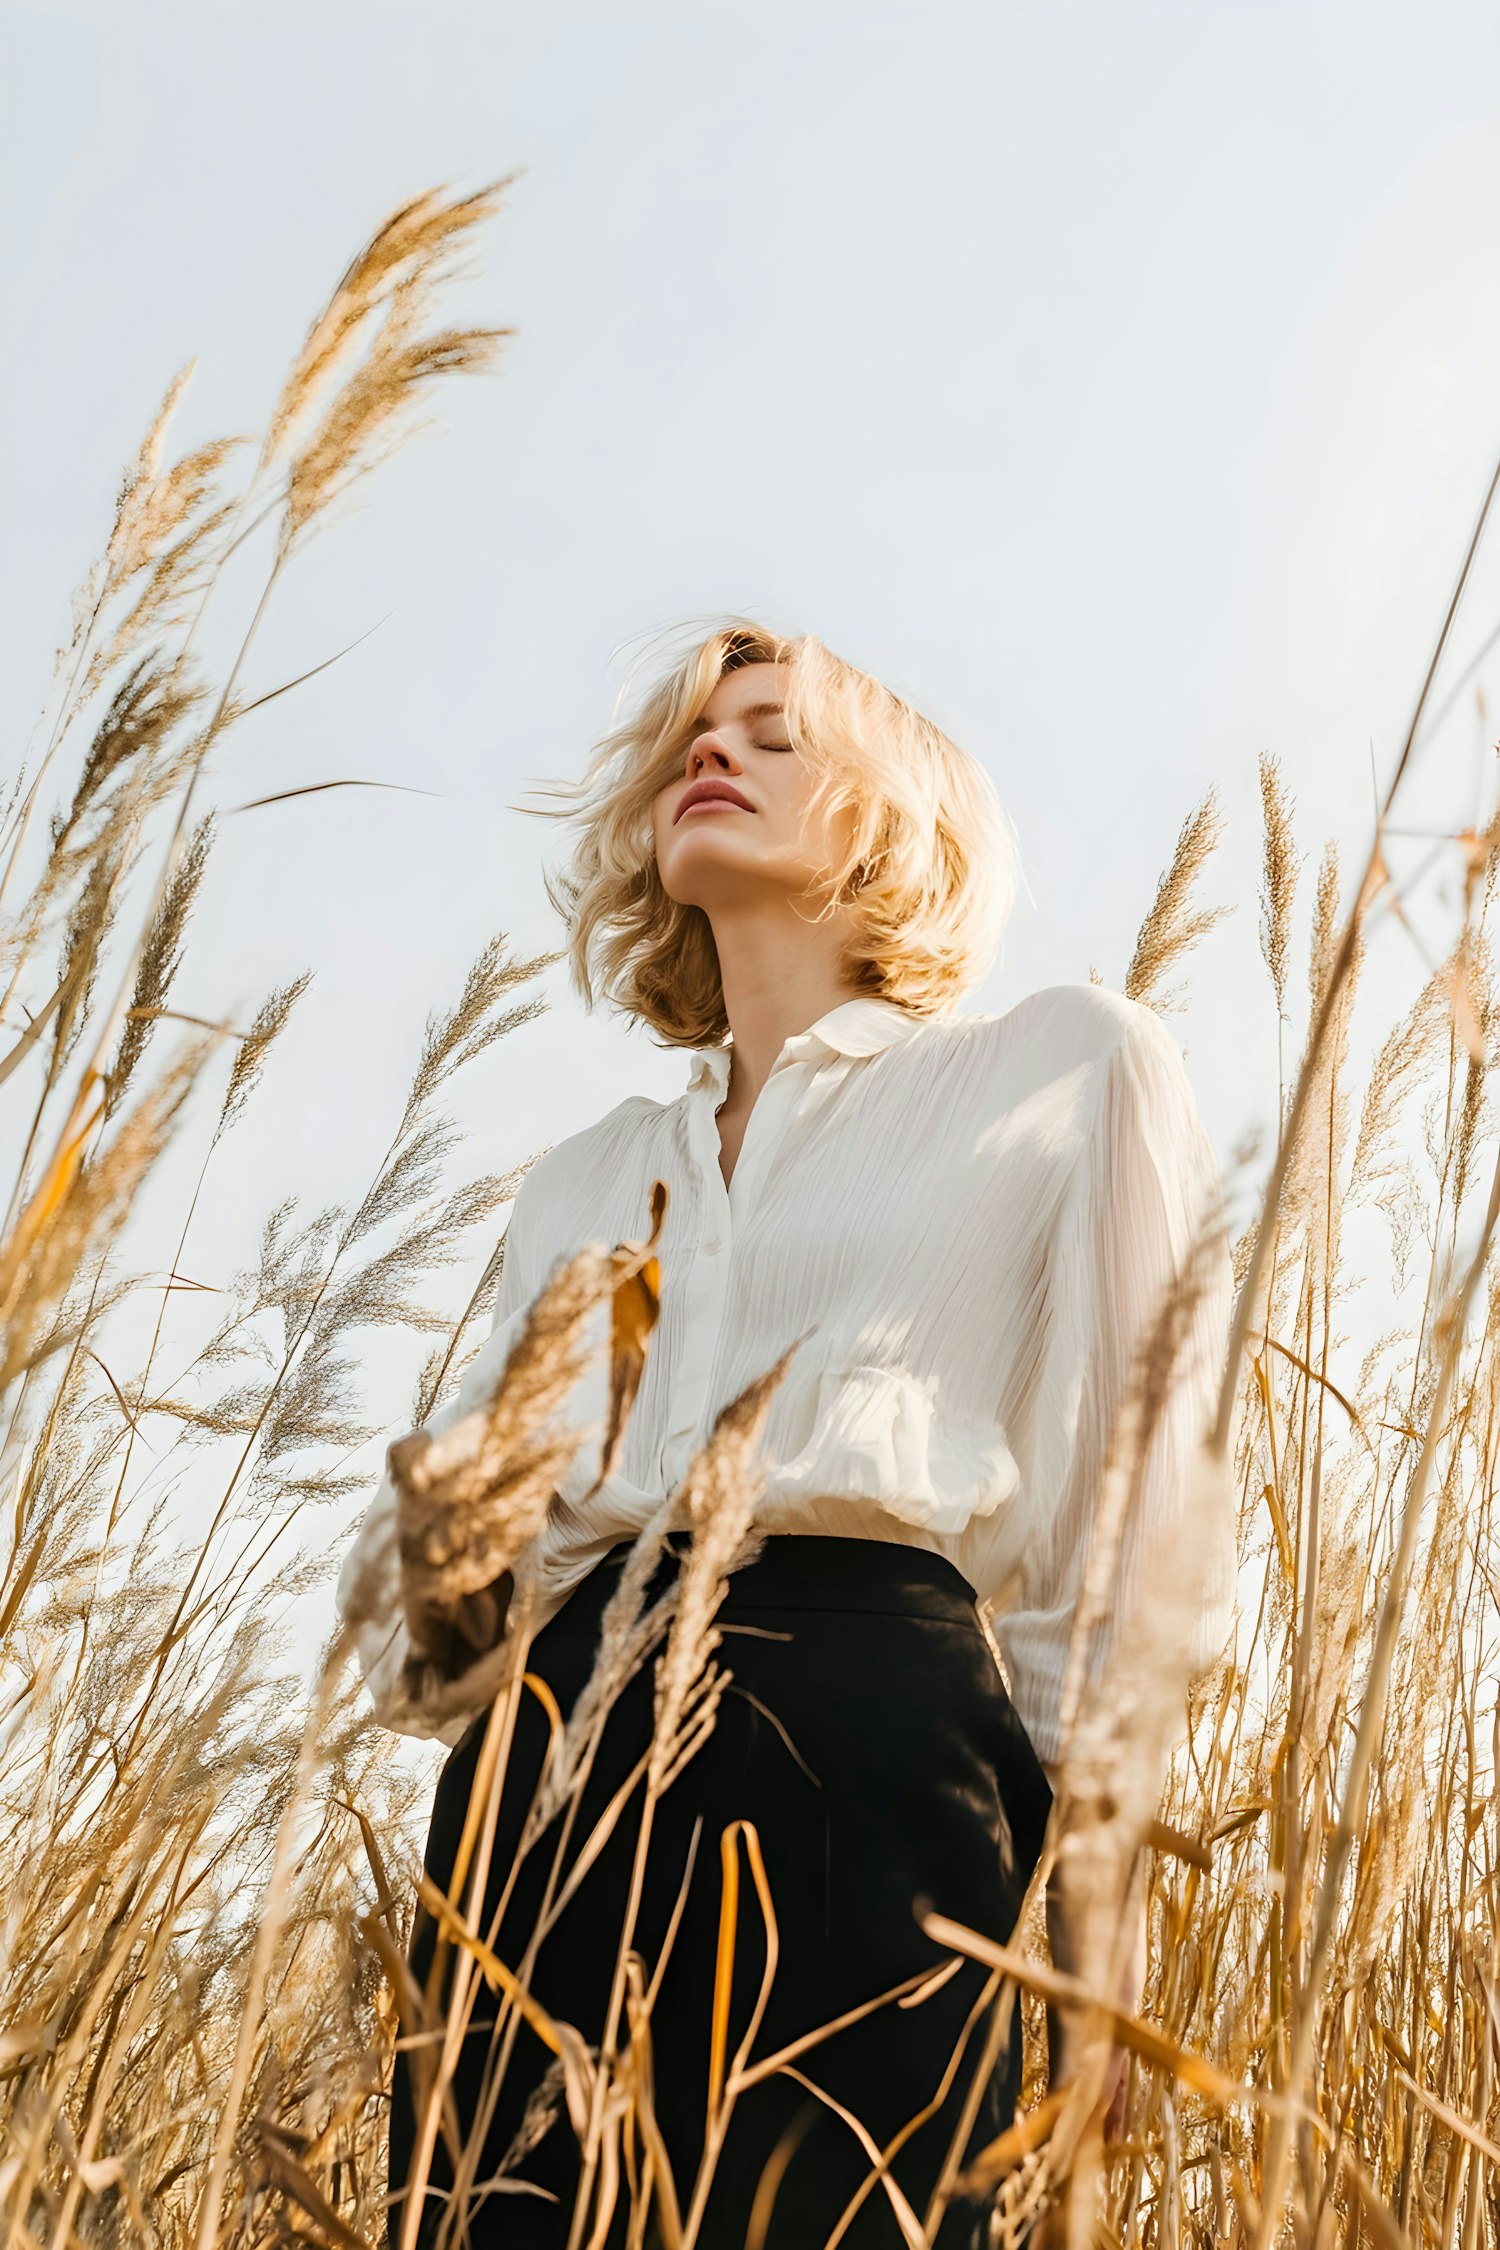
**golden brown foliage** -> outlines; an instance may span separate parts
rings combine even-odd
[[[467,2012],[532,2022],[553,2052],[528,2128],[565,2111],[582,2149],[579,2238],[632,2196],[674,2247],[695,2242],[716,2147],[736,2098],[758,2075],[811,2062],[726,2047],[735,1914],[716,1990],[706,2172],[674,2181],[653,2131],[652,1975],[622,1928],[615,2009],[598,2050],[540,2013],[519,1964],[489,1953],[463,1884],[426,1898],[460,1967],[449,2017],[434,2022],[405,1965],[425,1779],[371,1726],[336,1639],[307,1682],[276,1631],[289,1604],[327,1620],[330,1513],[365,1487],[346,1456],[369,1438],[355,1379],[361,1331],[394,1324],[432,1342],[413,1404],[420,1425],[463,1366],[498,1279],[497,1219],[517,1172],[446,1185],[457,1132],[434,1101],[535,1011],[533,961],[493,940],[428,1033],[375,1176],[336,1209],[274,1208],[249,1271],[196,1283],[186,1257],[195,1203],[255,1094],[307,979],[269,994],[249,1027],[175,1026],[170,995],[212,859],[212,823],[189,813],[205,750],[248,706],[193,678],[190,642],[224,559],[265,511],[276,523],[268,592],[322,511],[364,473],[434,374],[486,364],[500,331],[424,328],[430,292],[501,191],[465,198],[419,197],[374,233],[314,324],[238,495],[221,483],[243,440],[162,465],[177,379],[124,484],[106,554],[80,596],[43,755],[0,830],[6,1089],[19,1123],[0,1245],[5,1496],[0,1525],[0,2204],[9,2246],[376,2245],[384,2228],[383,2101],[397,2035],[427,2035],[426,2153]],[[1016,1933],[928,1924],[945,1946],[987,1962],[998,2036],[1018,2016],[1028,2060],[1023,2115],[975,2167],[1008,2245],[1045,2209],[1056,2241],[1496,2247],[1500,2160],[1495,1498],[1500,1478],[1500,1156],[1492,1102],[1494,826],[1457,836],[1463,919],[1436,974],[1358,978],[1373,928],[1407,941],[1381,831],[1355,884],[1325,855],[1308,925],[1306,1024],[1291,1024],[1298,852],[1280,769],[1263,761],[1262,927],[1269,1031],[1302,1037],[1300,1069],[1261,1098],[1283,1129],[1269,1183],[1236,1257],[1243,1293],[1218,1431],[1240,1485],[1243,1617],[1237,1649],[1193,1690],[1190,1734],[1158,1796],[1152,1762],[1170,1730],[1172,1616],[1138,1653],[1127,1729],[1082,1698],[1048,1855],[1094,1914],[1077,1975],[1045,1961],[1035,1894]],[[479,1413],[393,1448],[410,1614],[437,1693],[478,1662],[494,1699],[472,1851],[485,1850],[526,1643],[505,1585],[571,1448],[552,1418],[607,1297],[613,1447],[651,1346],[659,1201],[636,1244],[558,1268]],[[708,1736],[727,1676],[714,1620],[726,1579],[754,1542],[756,1433],[780,1365],[731,1405],[620,1573],[592,1682],[559,1728],[524,1850],[577,1793],[611,1697],[654,1660],[659,1722],[641,1820]],[[1193,904],[1221,824],[1212,794],[1184,825],[1125,980],[1150,1005],[1221,911]],[[125,1223],[145,1188],[187,1155],[179,1238],[146,1276],[127,1266]],[[774,1975],[776,1900],[752,1829],[713,1839],[727,1898],[762,1922]],[[1140,2005],[1117,1985],[1129,1863],[1144,1848],[1152,1947]],[[1144,1442],[1187,1296],[1163,1308],[1118,1456]],[[1123,2139],[1102,2141],[1094,2098],[1111,2038],[1129,2055]],[[1042,2000],[1086,2034],[1070,2081],[1049,2086]],[[903,2209],[872,2148],[871,2181],[907,2242],[930,2240],[953,2177],[926,2214]],[[464,1302],[432,1306],[429,1285],[478,1241],[492,1251]],[[646,1606],[668,1532],[691,1535],[676,1585]],[[74,759],[43,836],[44,781]],[[769,2194],[746,2238],[777,2248]],[[1398,771],[1411,788],[1421,703]],[[532,1948],[566,1888],[558,1865]],[[117,1316],[147,1306],[142,1348]]]

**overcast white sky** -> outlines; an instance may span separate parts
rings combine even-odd
[[[198,1238],[198,1271],[238,1255],[274,1195],[348,1193],[385,1142],[426,1014],[496,927],[530,950],[556,943],[538,867],[549,833],[510,809],[532,779],[577,771],[643,635],[727,607],[814,632],[912,698],[989,764],[1021,834],[1032,890],[979,1007],[1098,968],[1115,983],[1183,813],[1216,780],[1233,824],[1212,892],[1240,908],[1202,953],[1199,1003],[1178,1027],[1220,1148],[1271,1112],[1273,1024],[1255,969],[1255,757],[1282,754],[1308,842],[1365,840],[1374,771],[1388,771],[1500,437],[1500,14],[1492,6],[1356,4],[1043,4],[481,5],[478,0],[7,1],[3,9],[3,722],[13,764],[40,710],[71,593],[103,537],[117,480],[173,371],[197,354],[176,443],[259,426],[289,357],[346,259],[390,207],[431,184],[468,188],[525,167],[454,311],[518,328],[497,378],[448,385],[440,419],[296,569],[256,646],[251,685],[269,686],[377,626],[354,655],[250,722],[219,763],[221,802],[338,776],[414,783],[432,795],[340,791],[227,822],[180,1003],[246,1017],[267,985],[312,964],[318,979]],[[510,1164],[636,1090],[675,1094],[684,1062],[581,1010],[555,975],[553,1011],[480,1069],[466,1105],[475,1165]],[[1492,781],[1470,701],[1429,755],[1412,823],[1462,825]],[[1500,618],[1500,563],[1486,563],[1458,635],[1460,660]],[[1392,979],[1414,968],[1391,936],[1374,961]]]

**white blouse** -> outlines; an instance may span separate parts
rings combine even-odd
[[[582,1247],[644,1237],[653,1181],[671,1191],[660,1249],[661,1308],[616,1473],[581,1507],[599,1468],[599,1442],[582,1445],[522,1566],[543,1623],[611,1546],[634,1537],[673,1488],[720,1410],[802,1335],[763,1430],[760,1522],[767,1531],[842,1534],[911,1544],[947,1557],[971,1584],[994,1629],[1016,1709],[1042,1759],[1055,1760],[1069,1639],[1112,1426],[1129,1385],[1133,1352],[1204,1227],[1217,1221],[1218,1173],[1176,1044],[1152,1011],[1099,987],[1047,988],[997,1016],[920,1017],[889,1001],[855,998],[786,1042],[755,1105],[726,1191],[715,1114],[729,1086],[729,1048],[693,1052],[686,1091],[668,1104],[637,1095],[553,1148],[528,1171],[512,1209],[493,1331],[428,1427],[436,1434],[484,1399],[553,1264]],[[1193,1552],[1206,1555],[1193,1662],[1213,1662],[1233,1617],[1234,1525],[1228,1470],[1205,1481],[1196,1455],[1212,1414],[1228,1329],[1230,1258],[1216,1228],[1202,1287],[1172,1365],[1113,1585],[1149,1586],[1195,1512]],[[405,1642],[394,1539],[394,1494],[386,1476],[342,1569],[341,1605],[361,1576],[379,1592],[356,1632],[378,1718],[399,1732],[433,1733],[400,1691]],[[603,1440],[606,1308],[601,1308],[594,1359],[567,1409]]]

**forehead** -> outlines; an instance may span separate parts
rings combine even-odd
[[[753,705],[782,702],[790,670],[786,665],[758,662],[742,666],[721,677],[702,708],[701,717],[714,724],[732,721]]]

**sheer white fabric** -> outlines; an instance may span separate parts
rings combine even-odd
[[[1227,1474],[1204,1479],[1199,1445],[1212,1413],[1227,1331],[1231,1274],[1217,1219],[1218,1175],[1176,1043],[1151,1011],[1095,986],[1039,991],[1002,1015],[923,1018],[879,999],[851,1000],[785,1045],[751,1115],[728,1191],[720,1170],[715,1112],[728,1087],[728,1049],[695,1052],[685,1093],[669,1104],[635,1096],[549,1152],[528,1172],[512,1210],[494,1329],[430,1429],[444,1429],[492,1386],[531,1301],[560,1257],[645,1234],[653,1180],[671,1191],[661,1248],[662,1308],[617,1472],[580,1508],[598,1469],[604,1398],[603,1312],[593,1364],[566,1409],[589,1433],[523,1565],[543,1621],[610,1547],[635,1535],[675,1485],[719,1410],[801,1336],[762,1439],[765,1529],[903,1541],[945,1555],[969,1581],[992,1622],[1017,1710],[1041,1758],[1055,1759],[1068,1647],[1110,1444],[1139,1347],[1176,1279],[1195,1261],[1200,1283],[1172,1364],[1113,1570],[1116,1603],[1189,1548],[1199,1556],[1194,1663],[1212,1663],[1233,1619],[1234,1528]],[[376,1604],[357,1629],[360,1655],[379,1718],[400,1732],[432,1732],[400,1692],[405,1643],[395,1560],[393,1491],[384,1478],[340,1575],[341,1603],[361,1578]]]

